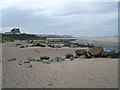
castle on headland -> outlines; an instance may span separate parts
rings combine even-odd
[[[20,29],[18,28],[14,28],[10,31],[12,32],[6,32],[3,34],[21,34]]]

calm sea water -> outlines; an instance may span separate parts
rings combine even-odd
[[[119,51],[118,49],[118,45],[114,46],[116,45],[111,45],[102,43],[101,45],[101,43],[97,43],[92,41],[86,40],[76,40],[71,42],[73,42],[73,43],[86,44],[92,44],[96,46],[101,46],[105,49],[104,50],[108,51],[112,50]]]

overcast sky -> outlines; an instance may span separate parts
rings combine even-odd
[[[2,32],[10,31],[13,27],[17,27],[21,29],[21,32],[26,33],[48,34],[54,34],[65,35],[65,34],[74,36],[78,37],[99,36],[116,36],[118,33],[118,2],[80,2],[77,0],[71,0],[73,1],[65,0],[67,1],[63,0],[3,0],[0,9],[2,8],[2,28]]]

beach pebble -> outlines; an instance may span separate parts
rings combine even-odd
[[[69,59],[71,57],[75,57],[70,53],[66,54],[65,57]]]
[[[41,56],[40,59],[43,60],[43,59],[48,60],[50,58],[47,56]]]
[[[32,64],[26,63],[22,65],[29,68],[32,68]]]
[[[14,58],[9,60],[7,61],[14,61],[18,59]]]
[[[51,60],[43,60],[42,63],[45,64],[50,64],[51,62]]]

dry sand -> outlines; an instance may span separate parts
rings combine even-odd
[[[50,56],[51,58],[55,56],[59,56],[64,57],[66,53],[70,53],[74,54],[75,49],[69,49],[65,48],[63,49],[43,48],[38,48],[40,47],[34,48],[20,48],[16,46],[15,47],[15,43],[11,43],[9,44],[3,44],[3,52],[2,67],[3,65],[2,71],[3,69],[2,75],[3,73],[2,82],[3,88],[117,88],[118,86],[118,59],[104,58],[83,59],[76,59],[72,61],[67,60],[63,62],[54,62],[50,64],[43,64],[40,62],[36,62],[32,63],[33,67],[32,68],[28,68],[23,66],[19,66],[18,63],[21,60],[25,60],[29,57],[34,57],[39,59],[41,55],[42,56]],[[16,58],[18,60],[9,62],[6,60],[12,59],[12,58]]]

